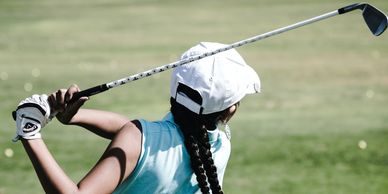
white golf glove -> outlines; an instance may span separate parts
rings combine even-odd
[[[48,96],[44,94],[42,95],[36,95],[36,94],[20,102],[16,111],[12,114],[16,122],[16,136],[13,140],[13,142],[17,142],[20,138],[27,139],[36,139],[41,138],[40,130],[51,120],[50,113],[50,107],[48,101]]]

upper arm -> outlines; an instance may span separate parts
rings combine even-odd
[[[80,181],[79,188],[82,193],[112,193],[117,186],[126,178],[129,176],[136,166],[141,153],[142,141],[142,134],[138,127],[133,122],[127,122],[116,135],[100,159],[90,172]]]
[[[72,119],[70,124],[74,124],[80,126],[81,126],[98,135],[109,139],[113,139],[117,133],[121,130],[124,125],[129,122],[129,119],[125,116],[115,113],[101,110],[89,109],[80,109],[77,113]]]

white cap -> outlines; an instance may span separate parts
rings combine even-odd
[[[256,72],[249,66],[245,62],[235,49],[230,49],[230,50],[219,53],[184,65],[179,67],[175,68],[172,74],[170,94],[177,102],[192,111],[198,114],[208,114],[222,111],[228,108],[238,102],[247,94],[260,93],[260,80]],[[191,48],[182,55],[181,59],[201,54],[228,46],[220,43],[201,42],[201,43]],[[185,94],[179,91],[177,93],[177,89],[180,84],[182,84],[198,92],[202,99],[202,103],[200,104],[191,99]]]

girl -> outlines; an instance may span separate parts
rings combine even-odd
[[[126,117],[110,112],[80,108],[89,98],[83,97],[73,103],[69,103],[74,93],[81,91],[75,84],[66,89],[61,89],[47,97],[46,95],[35,95],[22,101],[19,105],[16,112],[17,136],[15,140],[21,139],[22,143],[33,165],[43,187],[47,193],[182,193],[223,193],[221,185],[230,153],[230,137],[224,132],[219,130],[220,125],[225,125],[232,117],[236,111],[240,101],[245,95],[260,92],[260,81],[255,71],[249,67],[238,53],[233,49],[191,63],[174,69],[172,74],[170,92],[171,96],[170,100],[171,106],[170,112],[160,121],[151,122],[140,119],[131,121]],[[111,139],[111,142],[97,163],[83,179],[76,185],[59,166],[48,150],[41,136],[40,131],[50,120],[53,112],[57,112],[56,117],[61,123],[81,126],[102,137]],[[191,48],[183,54],[182,58],[200,54],[226,46],[222,44],[203,42]]]

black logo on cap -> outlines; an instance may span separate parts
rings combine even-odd
[[[27,122],[23,128],[23,132],[26,133],[32,132],[38,129],[38,126],[32,123],[28,122]]]

